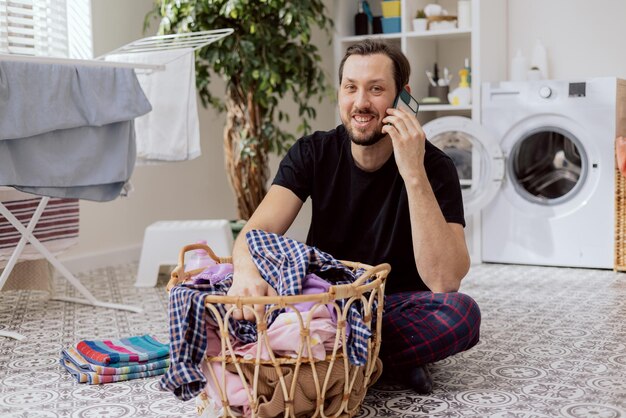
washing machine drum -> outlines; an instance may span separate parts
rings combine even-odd
[[[541,129],[527,134],[515,144],[510,154],[511,163],[509,167],[512,182],[520,195],[533,202],[541,204],[556,204],[575,194],[575,190],[582,182],[584,162],[584,157],[581,153],[583,149],[573,135],[558,129]]]
[[[456,167],[462,189],[464,205],[466,215],[471,215],[477,213],[493,199],[501,186],[505,173],[503,155],[499,143],[492,134],[487,131],[479,124],[466,117],[450,116],[436,119],[422,126],[428,140],[447,154],[453,161]]]

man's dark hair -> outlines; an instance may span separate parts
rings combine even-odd
[[[343,69],[346,59],[353,55],[360,55],[364,56],[376,54],[382,54],[388,56],[392,61],[394,68],[394,79],[396,87],[396,95],[409,82],[410,70],[410,65],[405,55],[396,47],[391,44],[372,39],[366,39],[348,47],[339,67],[339,84],[341,85],[343,74]]]

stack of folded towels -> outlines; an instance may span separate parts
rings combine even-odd
[[[161,342],[149,335],[143,335],[111,340],[82,340],[72,347],[62,350],[60,362],[80,383],[97,384],[109,383],[160,375],[165,373],[170,364],[169,353],[169,344]]]

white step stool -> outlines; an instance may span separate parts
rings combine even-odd
[[[231,256],[233,238],[229,220],[187,220],[183,221],[159,221],[148,226],[145,231],[143,244],[135,287],[152,287],[156,285],[160,265],[177,265],[180,251],[183,246],[205,240],[217,255],[221,257]]]

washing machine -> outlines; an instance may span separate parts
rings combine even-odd
[[[626,81],[614,78],[596,78],[582,81],[564,81],[546,80],[527,82],[502,82],[482,85],[481,127],[474,121],[458,117],[439,118],[423,126],[428,138],[451,156],[457,166],[469,215],[478,218],[478,230],[471,231],[479,240],[481,260],[488,262],[593,268],[612,268],[614,253],[614,199],[615,183],[614,142],[616,135],[626,135]]]
[[[485,129],[480,123],[469,118],[460,116],[448,116],[435,119],[423,125],[424,131],[428,140],[441,149],[452,159],[456,167],[462,190],[466,225],[465,230],[465,237],[472,264],[479,264],[482,260],[481,211],[488,203],[492,201],[501,188],[505,170],[503,153],[501,147],[494,134]]]

